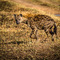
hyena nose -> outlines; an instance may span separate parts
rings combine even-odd
[[[21,21],[16,21],[16,24],[19,24],[20,22]]]

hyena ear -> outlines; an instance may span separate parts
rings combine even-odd
[[[16,14],[14,14],[14,17],[16,17]]]
[[[21,17],[24,15],[20,14]]]

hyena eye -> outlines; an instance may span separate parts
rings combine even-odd
[[[22,17],[22,14],[19,15]]]
[[[19,20],[20,22],[20,19]]]

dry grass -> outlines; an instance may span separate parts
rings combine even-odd
[[[60,10],[60,2],[59,4],[60,0],[24,0],[29,2],[32,3],[37,4],[43,6],[53,8],[57,10]]]
[[[3,0],[6,2],[8,2],[6,6],[4,7],[4,3],[3,3],[1,8],[0,9],[1,9],[0,14],[0,60],[59,60],[60,58],[60,19],[57,17],[53,15],[47,14],[43,11],[42,11],[41,13],[41,9],[40,11],[38,11],[35,9],[28,8],[24,6],[14,2],[14,3],[11,1]],[[51,37],[49,37],[46,41],[45,38],[47,37],[44,31],[40,30],[42,31],[38,31],[39,33],[39,41],[34,40],[36,39],[31,39],[29,36],[31,32],[31,30],[27,25],[23,24],[16,25],[13,14],[15,13],[18,14],[22,13],[26,18],[29,16],[33,16],[35,14],[39,14],[37,13],[42,14],[42,13],[43,12],[44,15],[48,15],[52,17],[56,22],[57,23],[58,33],[57,31],[58,35],[58,39],[55,38],[55,41],[51,41]],[[12,7],[8,7],[11,5],[8,5],[8,3],[12,5]],[[2,8],[3,6],[4,8],[4,9]],[[17,8],[18,9],[15,8],[16,6]],[[18,43],[19,41],[19,45]],[[8,8],[10,9],[7,9]],[[11,9],[13,10],[10,10]]]

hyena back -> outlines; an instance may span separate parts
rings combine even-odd
[[[31,34],[30,35],[31,39],[33,34],[36,36],[34,38],[38,39],[37,33],[39,28],[39,30],[44,30],[48,37],[49,32],[50,33],[52,37],[52,41],[54,41],[53,35],[55,35],[53,34],[57,35],[57,27],[55,21],[50,17],[46,15],[36,15],[33,17],[29,17],[26,19],[21,15],[23,14],[18,15],[14,14],[15,20],[16,20],[16,24],[23,23],[27,24],[32,30]]]

